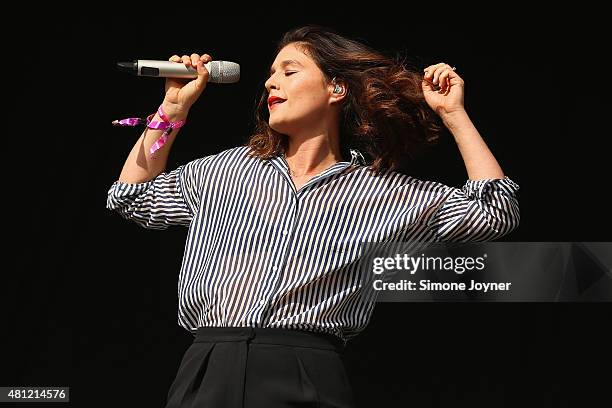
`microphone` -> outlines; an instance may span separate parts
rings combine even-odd
[[[181,78],[195,78],[198,76],[196,67],[187,67],[181,62],[177,62],[158,60],[134,60],[131,62],[117,62],[117,68],[121,71],[131,73],[138,76],[160,77]],[[238,82],[240,77],[240,65],[234,62],[222,61],[211,61],[203,65],[208,70],[209,74],[208,82],[219,83],[231,83]]]

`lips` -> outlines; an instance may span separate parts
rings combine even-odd
[[[276,105],[282,103],[287,100],[282,98],[274,96],[273,96],[268,99],[268,104],[269,108],[271,108]]]

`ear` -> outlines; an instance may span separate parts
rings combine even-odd
[[[347,86],[344,81],[338,80],[334,77],[330,83],[329,87],[330,95],[330,103],[337,103],[344,99],[347,93]]]

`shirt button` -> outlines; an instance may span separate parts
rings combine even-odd
[[[286,231],[285,229],[283,232],[283,235],[287,235],[288,233],[287,229]]]
[[[265,299],[264,301],[263,299],[259,301],[260,306],[261,305],[264,305],[265,303]]]
[[[272,270],[275,270],[273,271],[277,270],[277,266],[275,264],[272,268]]]

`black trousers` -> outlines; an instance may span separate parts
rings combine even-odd
[[[272,328],[222,327],[199,327],[193,343],[187,350],[180,364],[177,375],[168,392],[166,408],[279,408],[283,407],[324,408],[331,407],[354,408],[353,394],[342,359],[343,346],[335,336],[307,331]]]

